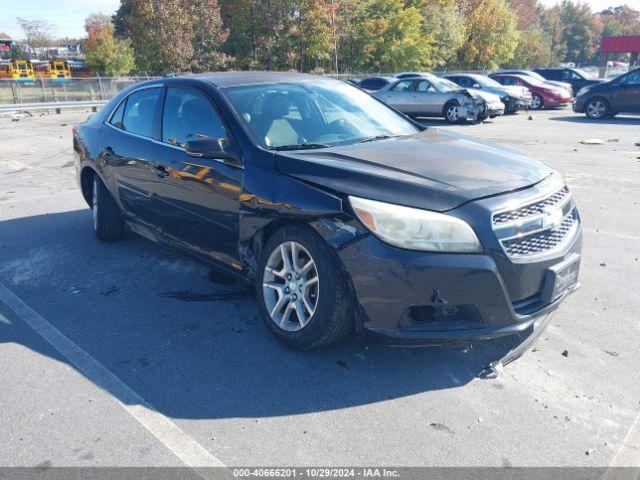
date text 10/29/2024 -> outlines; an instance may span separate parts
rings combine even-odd
[[[398,478],[401,476],[399,471],[394,469],[370,467],[350,468],[326,468],[319,467],[315,468],[239,468],[233,469],[233,476],[240,479],[259,478],[321,478],[326,479],[349,478]]]

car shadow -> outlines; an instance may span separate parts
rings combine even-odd
[[[356,337],[332,347],[309,352],[290,351],[271,336],[259,316],[249,289],[210,283],[207,267],[187,256],[166,249],[133,235],[116,244],[99,243],[93,236],[89,209],[22,218],[0,222],[0,280],[51,324],[108,369],[163,414],[175,418],[269,417],[340,409],[438,390],[461,387],[479,376],[487,364],[504,356],[520,339],[508,338],[457,347],[393,348]],[[13,342],[59,361],[70,363],[23,323],[16,314],[0,303],[0,311],[9,321],[0,322],[0,342]]]
[[[573,123],[586,124],[622,125],[640,125],[640,117],[621,116],[617,116],[613,118],[609,118],[597,120],[590,119],[583,115],[583,116],[574,115],[572,116],[549,117],[549,120],[556,121]]]

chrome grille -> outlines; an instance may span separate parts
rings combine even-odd
[[[569,195],[568,187],[565,186],[554,194],[543,200],[521,207],[494,215],[493,220],[493,225],[501,225],[544,213],[546,210],[559,204]]]
[[[503,246],[508,255],[513,258],[520,258],[543,253],[557,247],[562,244],[569,234],[577,224],[578,220],[577,213],[575,207],[571,212],[563,221],[558,228],[548,230],[523,237],[502,241]]]
[[[579,225],[579,216],[576,208],[571,198],[570,192],[565,185],[547,196],[503,211],[499,211],[492,216],[493,229],[506,254],[514,261],[527,261],[535,257],[544,255],[560,249],[567,242],[574,237]]]

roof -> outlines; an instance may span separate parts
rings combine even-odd
[[[319,77],[313,75],[289,72],[246,71],[238,71],[234,72],[226,72],[208,73],[182,77],[180,78],[197,79],[207,81],[219,87],[225,87],[265,83],[288,82],[297,82],[315,80],[328,77]]]
[[[602,38],[601,49],[602,53],[626,53],[630,52],[633,53],[640,52],[640,35],[630,35],[626,36],[606,36]]]

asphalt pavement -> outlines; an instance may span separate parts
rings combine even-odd
[[[640,117],[623,117],[594,122],[565,110],[507,116],[482,125],[450,126],[435,120],[427,123],[519,149],[559,170],[565,176],[580,209],[585,230],[582,288],[566,301],[533,348],[494,379],[481,378],[480,371],[504,352],[505,342],[485,342],[466,347],[391,348],[356,339],[335,347],[304,353],[291,351],[277,342],[262,323],[251,294],[208,281],[206,265],[133,235],[116,244],[102,244],[93,237],[90,213],[75,182],[71,144],[71,126],[87,117],[87,111],[0,120],[0,466],[178,466],[182,465],[341,466],[640,466],[640,219]],[[585,139],[602,139],[602,145],[582,145]]]

